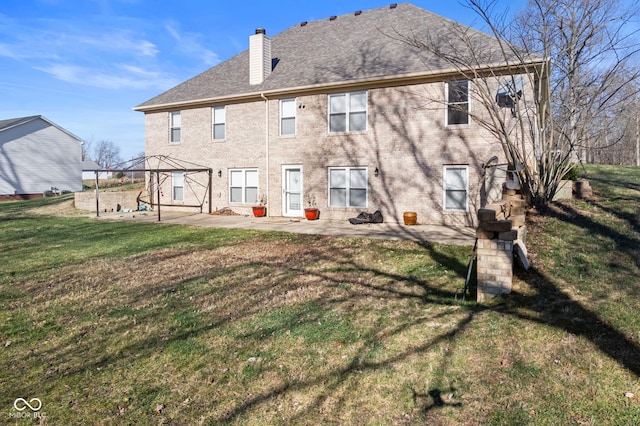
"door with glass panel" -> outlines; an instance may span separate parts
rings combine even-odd
[[[299,165],[295,166],[283,166],[283,216],[295,217],[302,216],[303,212],[302,197],[303,197],[302,190],[302,166]]]

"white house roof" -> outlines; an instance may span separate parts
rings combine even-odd
[[[33,115],[35,116],[30,116],[15,118],[10,119],[0,120],[0,132],[6,131],[8,130],[27,123],[36,120],[41,120],[45,122],[70,136],[72,138],[77,140],[81,144],[85,143],[82,139],[51,121],[40,115]]]
[[[83,160],[82,165],[82,170],[84,171],[88,171],[103,170],[103,167],[102,167],[93,160]]]

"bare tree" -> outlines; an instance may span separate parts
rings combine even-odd
[[[638,45],[631,23],[637,17],[636,2],[623,2],[619,0],[530,0],[527,8],[518,18],[514,27],[520,30],[515,41],[528,51],[542,52],[550,58],[551,72],[550,99],[556,127],[556,142],[564,150],[574,151],[586,160],[585,152],[611,148],[623,139],[625,133],[619,130],[627,128],[623,114],[635,97],[635,83],[640,75],[633,61],[637,57]]]
[[[594,139],[610,130],[623,103],[629,99],[629,85],[637,81],[639,74],[631,64],[638,50],[631,33],[627,28],[632,15],[630,10],[620,10],[618,0],[530,0],[527,8],[515,22],[506,22],[495,10],[496,0],[467,0],[466,4],[486,25],[494,40],[490,42],[475,30],[453,23],[446,30],[432,29],[427,37],[418,38],[412,35],[399,35],[405,41],[430,53],[451,66],[458,78],[472,81],[470,97],[481,107],[469,112],[473,120],[493,134],[500,143],[507,162],[518,171],[523,191],[532,205],[544,206],[553,198],[561,180],[576,164],[578,150]]]
[[[91,159],[91,152],[93,144],[92,140],[88,141],[83,141],[82,146],[82,159],[83,161]]]
[[[105,140],[100,140],[95,146],[93,150],[94,154],[94,161],[102,167],[106,169],[111,168],[122,162],[120,155],[120,148],[111,141]]]
[[[635,144],[635,165],[640,167],[640,107],[639,102],[640,104],[640,98],[636,102],[635,109],[636,113],[634,119],[635,117],[635,132],[634,136]]]
[[[468,80],[472,82],[469,88],[469,97],[475,107],[462,112],[469,114],[473,122],[485,128],[499,142],[504,158],[513,170],[518,169],[523,191],[532,204],[540,205],[546,202],[549,192],[554,191],[551,171],[558,168],[547,169],[546,165],[555,162],[546,160],[546,154],[553,145],[553,128],[549,102],[549,70],[547,58],[542,55],[536,56],[506,41],[505,32],[491,16],[494,1],[487,4],[472,0],[467,3],[488,25],[495,38],[451,21],[448,28],[430,30],[427,36],[418,38],[414,35],[398,35],[401,39],[423,50],[449,65],[453,71],[451,79]],[[431,100],[437,102],[443,102],[436,99]]]

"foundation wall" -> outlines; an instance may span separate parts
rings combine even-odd
[[[137,210],[138,206],[138,197],[141,191],[118,191],[108,192],[106,191],[99,194],[99,212],[107,212],[118,211],[118,204],[122,210],[123,209]],[[96,196],[95,191],[89,191],[85,192],[75,192],[74,203],[77,209],[92,211],[96,211]]]

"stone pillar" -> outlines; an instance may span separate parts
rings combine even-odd
[[[478,210],[479,225],[476,231],[477,243],[477,301],[481,303],[490,298],[511,292],[514,262],[514,250],[516,246],[523,249],[518,252],[521,257],[525,250],[526,229],[525,224],[526,202],[518,190],[508,188],[504,185],[502,200],[488,205]]]
[[[512,288],[513,266],[513,241],[508,240],[490,239],[478,239],[477,252],[477,280],[478,284],[477,295],[477,301],[480,303],[484,302],[487,297],[494,297],[504,294],[510,293]]]

